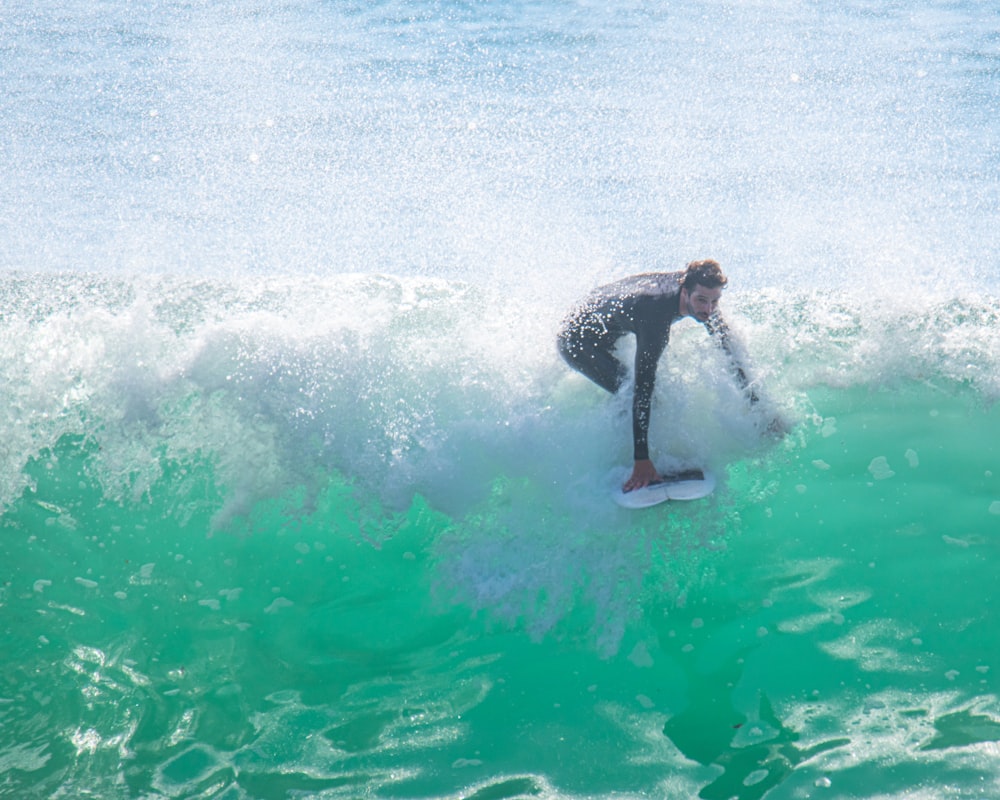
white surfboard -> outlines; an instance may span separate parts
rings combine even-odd
[[[693,500],[705,497],[715,490],[715,477],[710,471],[698,469],[689,469],[665,474],[662,481],[643,488],[625,492],[619,487],[612,492],[613,499],[621,506],[632,509],[645,508],[670,500]]]

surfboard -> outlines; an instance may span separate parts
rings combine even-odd
[[[715,477],[710,471],[699,469],[688,469],[662,475],[662,481],[640,489],[624,492],[619,485],[612,493],[613,499],[622,507],[633,509],[646,508],[670,500],[693,500],[705,497],[715,490]]]

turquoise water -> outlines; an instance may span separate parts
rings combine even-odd
[[[479,322],[467,289],[437,283],[344,278],[290,294],[287,285],[163,282],[150,289],[113,281],[93,286],[104,299],[52,312],[39,309],[31,290],[49,292],[54,280],[19,280],[22,326],[7,324],[9,405],[25,414],[11,431],[1,561],[9,567],[3,593],[3,793],[12,797],[992,797],[999,740],[994,575],[1000,531],[1000,415],[986,396],[995,391],[995,370],[975,378],[946,346],[958,337],[968,353],[979,333],[988,333],[997,307],[968,302],[926,308],[926,341],[911,336],[905,370],[890,333],[875,346],[829,301],[745,302],[746,331],[792,327],[802,335],[759,364],[794,401],[783,408],[794,429],[784,440],[762,438],[736,393],[683,367],[715,355],[695,325],[679,330],[658,403],[668,392],[700,401],[675,404],[675,425],[659,425],[660,448],[703,455],[721,478],[709,499],[634,512],[619,509],[608,497],[608,454],[626,459],[628,414],[559,365],[553,352],[507,378],[508,396],[465,384],[477,371],[456,371],[471,353],[412,361],[410,346],[436,336],[463,343],[461,325]],[[382,306],[386,325],[365,333],[319,330],[312,313],[367,296],[366,308]],[[338,394],[342,375],[361,374],[381,354],[381,379],[349,399]],[[387,377],[414,387],[404,404],[378,392]],[[837,350],[839,386],[816,355]],[[86,299],[81,279],[62,281],[63,290]],[[980,364],[995,347],[992,336],[978,338]],[[15,344],[29,335],[38,346],[15,355]],[[422,402],[451,409],[447,416],[426,414]]]
[[[0,442],[0,798],[634,798],[987,798],[1000,796],[1000,652],[994,578],[1000,535],[997,10],[979,2],[819,3],[313,3],[231,6],[202,2],[9,4],[0,16]],[[719,478],[711,498],[629,513],[610,502],[609,489],[630,456],[629,407],[568,370],[555,353],[554,334],[565,311],[598,282],[703,257],[720,258],[731,279],[722,306],[746,348],[764,402],[749,412],[700,326],[678,323],[659,373],[650,443],[656,462],[704,464]],[[776,415],[789,433],[766,433]]]

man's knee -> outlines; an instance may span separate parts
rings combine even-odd
[[[565,329],[557,335],[557,349],[560,355],[567,363],[571,365],[575,364],[579,347],[574,345]]]

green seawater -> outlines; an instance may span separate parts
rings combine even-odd
[[[335,469],[251,503],[219,524],[218,512],[232,496],[211,459],[159,457],[157,476],[137,494],[111,498],[96,476],[101,449],[91,438],[66,434],[26,463],[27,486],[0,519],[0,796],[15,798],[410,798],[647,797],[716,799],[997,797],[1000,792],[1000,637],[995,578],[1000,546],[1000,411],[971,390],[910,381],[889,387],[812,388],[807,397],[813,411],[785,439],[720,469],[718,492],[705,500],[601,517],[584,526],[564,501],[518,475],[495,474],[489,492],[463,513],[448,515],[419,494],[391,510]]]
[[[280,2],[10,0],[0,13],[0,800],[696,800],[946,800],[1000,797],[1000,634],[994,597],[1000,532],[1000,3],[991,0],[574,2],[431,0]],[[678,270],[696,258],[718,258],[729,279],[721,307],[763,402],[750,410],[711,338],[692,320],[678,321],[659,366],[649,439],[659,466],[707,466],[719,480],[711,498],[628,513],[610,502],[608,475],[632,459],[629,395],[611,398],[565,366],[553,346],[562,318],[596,287],[642,270]],[[763,433],[773,416],[790,423],[782,439]]]

